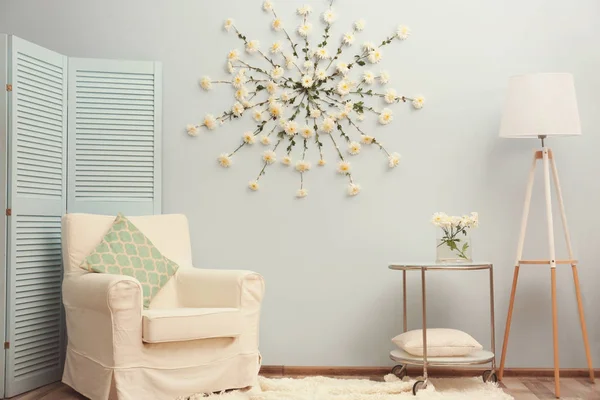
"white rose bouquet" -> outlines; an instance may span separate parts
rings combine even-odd
[[[473,212],[468,215],[458,216],[450,216],[445,213],[439,212],[432,215],[431,222],[436,226],[441,228],[441,235],[438,239],[437,247],[438,251],[438,261],[447,261],[457,257],[459,261],[471,261],[470,249],[469,230],[478,226],[479,223],[478,212]]]

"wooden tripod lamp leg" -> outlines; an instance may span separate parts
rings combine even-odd
[[[503,374],[505,365],[506,355],[510,330],[515,298],[519,272],[519,265],[516,265],[514,268],[513,280],[508,311],[503,343],[502,350],[501,358],[498,376],[499,380],[503,380]]]
[[[558,329],[557,300],[556,297],[556,261],[552,210],[550,180],[550,172],[549,151],[546,147],[542,148],[544,176],[544,182],[546,205],[546,211],[548,234],[548,239],[550,254],[551,280],[552,308],[552,315],[554,358],[555,395],[558,399],[560,396],[560,385],[559,362]]]
[[[526,233],[528,217],[530,208],[533,187],[537,162],[537,151],[534,151],[533,159],[530,169],[526,191],[523,211],[516,259],[513,277],[513,281],[505,330],[502,349],[500,366],[498,376],[502,381],[505,364],[513,311],[519,272],[520,260],[522,259],[522,255]]]
[[[572,270],[578,307],[579,316],[587,362],[591,382],[594,383],[594,372],[589,344],[582,299],[581,294],[577,268],[577,264],[572,264]],[[562,221],[568,253],[571,260],[575,259],[573,252],[566,216],[561,188],[555,161],[552,155],[550,159],[552,169],[552,173],[556,190]]]

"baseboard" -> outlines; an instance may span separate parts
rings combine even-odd
[[[262,365],[260,372],[261,374],[267,376],[382,376],[391,372],[391,367],[359,367],[313,366],[295,366],[273,365]],[[433,376],[477,376],[490,367],[466,368],[444,367],[429,367],[428,372]],[[504,377],[554,377],[554,370],[550,368],[506,368],[504,371]],[[560,377],[588,377],[589,373],[587,369],[560,369]],[[418,367],[409,367],[408,370],[409,375],[418,375],[422,373],[422,369]],[[595,375],[600,377],[600,369],[595,369]]]

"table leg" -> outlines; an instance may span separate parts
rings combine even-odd
[[[496,363],[496,357],[495,328],[495,320],[494,289],[494,285],[493,266],[490,266],[489,272],[490,286],[490,291],[491,325],[491,349],[494,354],[494,357],[492,361],[492,373],[495,373]]]
[[[427,332],[426,299],[426,268],[421,268],[422,292],[422,322],[423,344],[423,372],[425,384],[426,388],[428,378],[427,371]]]
[[[407,291],[406,276],[406,272],[407,271],[403,270],[403,320],[403,333],[407,332]]]

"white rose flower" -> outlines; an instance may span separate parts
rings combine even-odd
[[[331,118],[325,118],[322,123],[320,128],[321,130],[322,131],[326,133],[331,133],[335,127],[335,121]]]
[[[337,86],[337,93],[342,96],[349,94],[349,93],[351,89],[351,85],[348,81],[344,79],[345,80],[340,81]]]
[[[298,34],[303,37],[307,37],[312,30],[312,24],[308,22],[306,22],[306,23],[299,26],[297,30]]]
[[[369,71],[366,71],[363,73],[362,80],[365,84],[370,85],[374,83],[375,79],[375,75],[373,72]]]
[[[228,61],[227,64],[227,69],[228,73],[233,74],[235,71],[235,69],[232,63]]]
[[[298,132],[298,126],[297,122],[293,121],[288,121],[285,125],[284,129],[285,133],[289,136],[293,136],[297,134]]]
[[[326,161],[324,159],[320,159],[318,162],[318,166],[322,166],[321,167],[326,165]]]
[[[260,188],[258,181],[254,180],[256,181],[250,181],[248,185],[248,186],[252,191],[256,191],[259,190],[259,186]]]
[[[349,46],[353,44],[355,39],[355,37],[354,33],[350,32],[347,33],[343,35],[343,42],[344,44]]]
[[[301,79],[302,86],[305,88],[309,88],[312,87],[313,83],[314,83],[312,77],[309,75],[304,75]]]
[[[306,125],[301,129],[301,135],[303,138],[308,139],[312,138],[314,135],[314,130],[310,126]]]
[[[426,99],[422,96],[417,96],[417,97],[413,99],[412,104],[415,109],[420,109],[423,107],[425,100]]]
[[[263,10],[266,11],[271,11],[273,9],[273,5],[271,1],[269,0],[265,0],[263,3]]]
[[[280,41],[275,41],[270,48],[270,52],[273,54],[279,53],[281,51],[282,45]]]
[[[372,136],[365,135],[361,135],[361,142],[364,144],[372,144],[374,139]]]
[[[233,163],[231,157],[226,153],[222,153],[218,158],[217,160],[220,166],[226,168],[230,167],[232,164]]]
[[[229,18],[225,20],[224,25],[224,29],[228,32],[229,32],[231,28],[232,28],[234,24],[234,20],[230,18]]]
[[[348,64],[344,62],[338,62],[336,66],[336,70],[343,75],[346,75],[349,71]]]
[[[389,72],[385,71],[381,71],[379,77],[379,82],[384,85],[388,83],[390,79],[390,75]]]
[[[384,108],[380,114],[379,119],[379,123],[383,125],[386,125],[392,122],[393,118],[393,114],[391,109]]]
[[[409,27],[401,25],[402,26],[399,26],[397,30],[396,35],[398,39],[403,40],[407,39],[410,35],[411,34],[410,29]]]
[[[250,54],[254,53],[258,51],[260,47],[260,42],[257,40],[252,40],[248,42],[246,46],[246,52]]]
[[[244,143],[251,145],[255,143],[255,137],[253,133],[254,132],[248,131],[243,134],[243,139]]]
[[[200,79],[199,84],[203,90],[207,91],[211,89],[212,87],[212,82],[210,78],[211,77],[205,76]]]
[[[335,21],[336,17],[336,15],[332,9],[329,9],[325,11],[322,16],[324,22],[328,23],[326,24],[331,24]]]
[[[280,99],[285,102],[286,102],[290,100],[290,93],[288,91],[284,91],[280,96]]]
[[[376,47],[374,43],[372,42],[364,42],[362,46],[364,51],[370,51],[375,49]]]
[[[477,212],[473,212],[470,214],[471,226],[474,227],[478,227],[479,225],[479,221],[478,214]]]
[[[203,122],[203,124],[206,128],[210,130],[214,130],[217,126],[217,122],[214,116],[210,114],[208,114],[204,117]]]
[[[397,93],[395,89],[388,89],[385,94],[384,97],[386,103],[391,104],[395,103],[398,98]]]
[[[273,164],[275,161],[276,163],[276,156],[275,152],[271,150],[268,150],[263,153],[262,158],[263,161],[268,164]]]
[[[299,198],[303,198],[307,196],[308,195],[308,191],[306,189],[302,188],[303,189],[298,189],[298,191],[296,193],[296,197]]]
[[[256,110],[254,110],[252,114],[252,118],[257,122],[262,122],[263,120],[262,111]]]
[[[323,69],[319,69],[316,73],[315,75],[317,79],[317,80],[322,81],[326,79],[327,78],[327,74],[325,70]]]
[[[364,19],[358,19],[354,24],[354,28],[355,26],[356,31],[361,31],[365,29],[366,23]]]
[[[277,118],[281,117],[283,111],[282,107],[280,103],[274,102],[269,105],[269,112],[272,117]]]
[[[360,153],[361,147],[360,143],[354,141],[349,144],[348,151],[351,155],[357,155]]]
[[[198,126],[197,126],[193,124],[188,124],[186,127],[186,131],[188,135],[194,137],[198,135],[199,131]]]
[[[291,157],[288,155],[287,155],[282,158],[281,163],[286,166],[287,166],[291,165],[292,161]]]
[[[261,144],[265,145],[266,146],[271,144],[271,140],[269,136],[263,135],[260,139]]]
[[[279,18],[277,18],[273,20],[272,25],[273,30],[277,31],[281,31],[282,30],[284,26],[282,20]]]
[[[238,117],[242,115],[244,111],[244,107],[241,103],[237,102],[232,106],[231,110],[234,116],[238,116]]]
[[[349,162],[345,161],[340,161],[338,164],[337,168],[337,172],[340,174],[346,175],[350,173],[351,171],[351,167]]]
[[[431,219],[432,224],[437,225],[435,226],[441,227],[445,220],[447,220],[448,216],[445,213],[439,212],[435,213],[434,213]]]
[[[324,60],[322,59],[327,59],[330,57],[328,51],[323,47],[324,48],[320,48],[315,52],[315,56],[319,59]]]
[[[303,173],[309,171],[311,168],[311,163],[307,161],[302,160],[297,162],[295,167],[298,172]]]
[[[368,59],[370,63],[374,64],[378,63],[382,60],[383,54],[382,56],[382,51],[379,49],[374,49],[376,50],[371,50],[368,55]]]
[[[292,69],[294,65],[294,58],[290,56],[285,56],[285,60],[286,68],[288,69]]]
[[[401,156],[397,153],[392,153],[388,158],[388,166],[391,168],[398,166]]]
[[[227,57],[228,61],[233,62],[233,61],[237,61],[239,58],[239,50],[237,49],[233,49],[228,53]]]
[[[246,82],[247,80],[244,74],[241,73],[241,71],[236,74],[232,80],[232,86],[237,89],[241,88]]]
[[[298,15],[305,16],[306,16],[312,12],[312,9],[310,5],[304,5],[300,7],[297,10]]]
[[[355,196],[359,194],[361,189],[359,185],[354,183],[350,183],[348,186],[347,192],[349,196]]]
[[[246,87],[242,86],[242,87],[236,90],[235,95],[234,95],[237,100],[242,101],[248,96],[248,91]]]
[[[310,113],[310,117],[313,118],[319,118],[321,115],[322,114],[320,110],[318,109],[312,109]]]
[[[273,95],[278,88],[278,85],[274,82],[273,81],[269,81],[266,85],[265,87],[268,93],[272,95],[272,93]]]
[[[284,74],[285,72],[283,68],[279,66],[277,66],[271,71],[270,75],[273,79],[277,79],[281,78]]]

